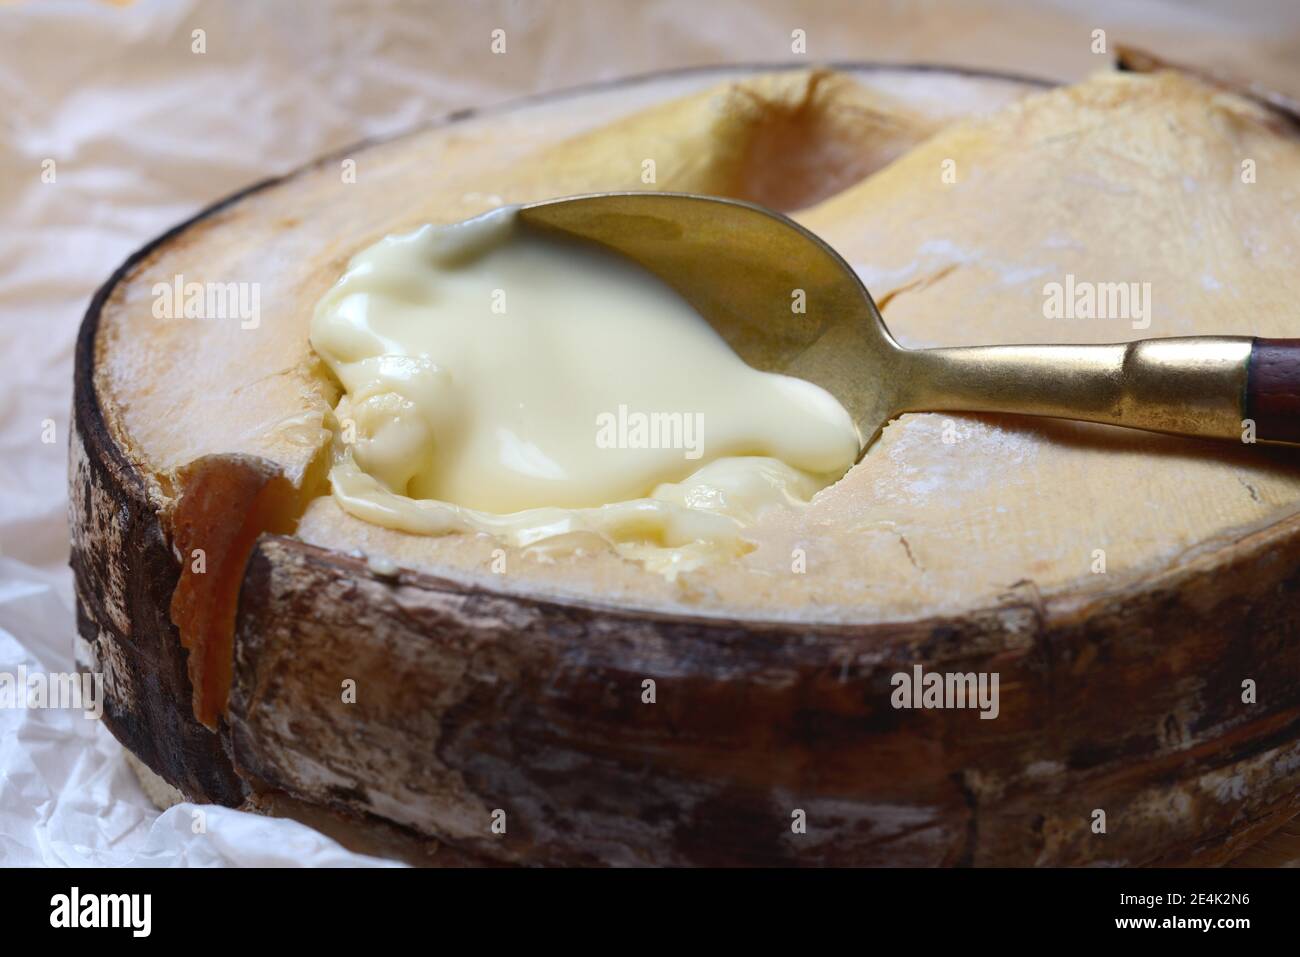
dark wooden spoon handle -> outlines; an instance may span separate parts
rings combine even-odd
[[[1246,418],[1255,421],[1257,438],[1266,441],[1300,442],[1300,339],[1276,339],[1256,338],[1253,343],[1248,368],[1245,407]]]

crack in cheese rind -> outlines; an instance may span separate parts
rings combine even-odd
[[[330,480],[340,506],[369,522],[420,534],[484,531],[519,547],[573,532],[594,532],[644,561],[679,567],[686,554],[656,556],[654,550],[688,549],[691,563],[746,552],[740,533],[767,508],[799,506],[845,473],[857,457],[859,438],[846,410],[820,386],[746,366],[707,323],[661,281],[613,254],[521,229],[509,207],[464,223],[388,237],[354,256],[346,273],[317,305],[310,341],[345,388],[335,412],[340,439]]]

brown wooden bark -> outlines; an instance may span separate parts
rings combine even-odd
[[[138,253],[95,295],[80,332],[75,358],[76,376],[69,458],[71,559],[76,589],[78,633],[85,642],[79,666],[105,674],[105,723],[109,730],[147,765],[192,800],[237,806],[246,790],[229,762],[220,738],[194,719],[186,655],[169,613],[181,566],[140,474],[109,436],[92,382],[99,309],[119,277],[149,250]]]
[[[1293,522],[1140,587],[1082,602],[1041,602],[1031,588],[1008,594],[1003,605],[953,619],[870,626],[816,626],[660,616],[487,593],[419,575],[379,578],[358,561],[280,537],[264,537],[253,553],[241,598],[231,725],[235,764],[257,787],[286,791],[312,804],[384,817],[472,854],[503,862],[744,865],[1216,863],[1300,811],[1300,631],[1291,619],[1300,578],[1300,542]],[[890,676],[916,664],[942,671],[999,671],[1002,715],[986,722],[973,711],[903,711],[892,709]],[[1259,704],[1242,703],[1242,680],[1258,681]],[[807,835],[792,834],[792,812],[807,812]],[[507,834],[489,830],[495,809],[506,811]],[[1106,811],[1106,834],[1090,831],[1095,809]],[[342,702],[343,681],[356,681],[356,704]],[[656,704],[642,703],[644,680],[656,682]]]

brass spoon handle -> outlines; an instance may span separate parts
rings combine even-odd
[[[927,349],[909,353],[908,390],[903,411],[971,411],[1015,413],[1098,422],[1153,431],[1237,440],[1300,442],[1300,340],[1253,339],[1249,337],[1183,337],[1098,345],[1021,345]]]

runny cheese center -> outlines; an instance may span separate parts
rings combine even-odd
[[[335,494],[347,510],[384,525],[427,534],[474,526],[525,542],[555,531],[591,528],[613,540],[688,541],[694,533],[679,511],[696,510],[747,524],[768,504],[797,504],[847,472],[858,452],[858,437],[847,411],[828,393],[809,382],[749,368],[684,300],[657,278],[615,255],[521,228],[509,207],[454,226],[425,226],[407,234],[387,237],[355,256],[345,274],[317,305],[310,341],[345,388],[336,412],[341,441],[332,475]],[[579,514],[619,503],[639,503],[638,517]]]

